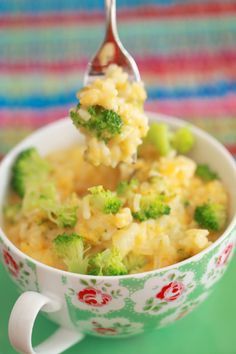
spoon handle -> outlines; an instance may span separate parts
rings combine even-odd
[[[105,0],[106,16],[106,33],[105,40],[114,41],[115,41],[119,40],[118,35],[116,17],[116,0]]]

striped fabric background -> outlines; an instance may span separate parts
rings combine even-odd
[[[119,29],[120,36],[126,47],[136,59],[148,90],[149,98],[147,109],[181,117],[207,130],[223,142],[232,153],[236,155],[236,0],[191,0],[117,0]],[[0,156],[4,155],[11,147],[34,129],[65,116],[70,108],[75,102],[75,93],[81,86],[84,69],[89,58],[95,51],[101,42],[104,33],[103,0],[0,0]]]

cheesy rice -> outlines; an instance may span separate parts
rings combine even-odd
[[[123,164],[114,169],[102,166],[95,167],[84,161],[83,157],[85,146],[76,146],[66,150],[57,152],[45,157],[52,167],[51,178],[55,183],[63,201],[74,192],[78,195],[78,220],[74,228],[70,230],[82,235],[88,247],[91,254],[113,247],[117,248],[124,259],[140,259],[142,266],[137,269],[133,269],[132,273],[146,271],[159,268],[173,264],[192,256],[203,250],[218,238],[219,233],[200,228],[193,218],[193,214],[196,206],[209,201],[219,203],[227,208],[228,198],[226,191],[221,181],[217,179],[206,183],[195,175],[196,163],[191,159],[185,156],[177,155],[173,150],[167,157],[161,157],[145,148],[135,164],[129,165]],[[10,239],[20,250],[41,262],[60,269],[67,269],[62,261],[55,255],[52,245],[54,238],[66,230],[48,220],[43,222],[40,217],[40,210],[23,216],[14,222],[6,219],[5,230]],[[123,205],[117,214],[106,214],[93,208],[90,204],[88,193],[88,188],[99,184],[114,191],[120,180],[128,180],[132,177],[138,181],[133,188],[123,199]],[[140,222],[133,217],[133,212],[140,210],[140,201],[143,196],[157,193],[165,195],[166,201],[171,209],[170,214]],[[10,199],[16,203],[19,198],[13,193]]]

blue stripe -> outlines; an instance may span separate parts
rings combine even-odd
[[[194,87],[179,87],[171,89],[167,88],[160,87],[156,87],[148,89],[148,99],[160,99],[164,100],[169,99],[178,99],[201,98],[207,98],[221,97],[225,96],[230,93],[236,93],[236,82],[231,82],[222,81]]]
[[[0,108],[11,108],[9,109],[18,108],[34,108],[38,109],[41,108],[51,108],[55,106],[67,106],[69,107],[74,105],[77,101],[75,95],[75,91],[72,92],[64,93],[54,96],[37,96],[39,95],[28,96],[24,98],[13,98],[0,96]]]
[[[40,1],[33,0],[0,0],[0,15],[4,13],[16,13],[18,14],[23,12],[32,13],[36,13],[56,11],[70,11],[93,10],[102,10],[104,7],[104,0],[38,0]],[[148,0],[149,1],[141,0],[117,0],[117,7],[120,8],[124,7],[128,8],[132,7],[153,5],[166,6],[176,4],[186,3],[190,0]],[[191,0],[193,2],[197,3],[206,1],[204,0]]]
[[[173,88],[153,87],[148,89],[148,96],[150,100],[158,99],[161,100],[176,99],[205,98],[209,98],[222,97],[228,94],[232,93],[236,93],[236,82],[228,82],[223,81],[212,84],[204,85],[196,87],[181,87]],[[2,96],[0,96],[0,108],[52,108],[55,106],[72,106],[76,103],[75,92],[74,90],[66,93],[61,93],[55,96],[41,96],[35,95],[23,98],[13,98]]]

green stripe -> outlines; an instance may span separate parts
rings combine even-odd
[[[185,21],[181,19],[168,21],[163,20],[159,21],[148,21],[140,23],[135,22],[132,25],[125,23],[120,24],[120,31],[121,37],[128,48],[132,49],[133,52],[138,53],[145,51],[145,53],[152,53],[158,50],[163,51],[178,51],[189,46],[191,48],[217,48],[224,46],[228,43],[234,44],[236,40],[236,24],[235,17],[229,16],[221,19],[217,18],[208,19],[193,19]],[[4,30],[0,31],[0,49],[2,58],[13,57],[21,58],[25,57],[46,58],[52,60],[67,58],[71,55],[92,54],[100,43],[103,37],[104,29],[103,25],[95,25],[90,24],[79,27],[73,26],[68,27],[38,28],[13,30]]]
[[[196,117],[194,117],[188,118],[188,121],[197,126],[207,131],[211,134],[215,136],[217,139],[225,144],[236,144],[236,116],[228,117],[223,116],[219,118],[209,117],[200,118]]]
[[[119,25],[119,32],[125,36],[129,36],[134,33],[141,35],[146,35],[150,36],[150,33],[155,32],[161,35],[177,34],[178,35],[192,35],[196,33],[208,32],[206,33],[219,32],[236,31],[236,25],[235,16],[225,16],[221,18],[218,17],[214,18],[198,18],[184,19],[158,20],[160,21],[152,20],[131,23],[133,26],[126,22]],[[14,36],[17,42],[23,33],[25,39],[34,37],[34,41],[45,39],[45,34],[48,39],[51,35],[54,38],[59,39],[64,35],[69,36],[66,39],[80,38],[85,36],[87,40],[94,37],[99,38],[104,34],[104,28],[103,24],[96,24],[94,25],[90,23],[89,25],[84,24],[80,26],[59,26],[40,28],[37,27],[29,29],[20,28],[16,30],[12,29],[0,30],[0,35],[3,36],[10,37]]]
[[[6,154],[11,148],[23,139],[32,132],[32,130],[18,127],[14,129],[8,128],[1,128],[0,133],[0,155]]]
[[[0,87],[0,96],[5,97],[10,96],[12,99],[21,97],[22,98],[32,95],[53,96],[60,94],[65,94],[70,91],[75,93],[80,89],[82,85],[84,72],[76,70],[69,71],[60,75],[57,73],[52,74],[47,72],[36,74],[33,72],[26,76],[25,74],[1,74]],[[205,83],[201,78],[198,79],[197,75],[186,73],[185,78],[185,83],[183,86],[183,78],[180,74],[179,77],[174,76],[171,81],[169,76],[160,78],[156,77],[155,83],[150,84],[145,78],[145,74],[143,77],[144,82],[150,91],[154,90],[158,87],[169,90],[174,90],[186,88],[192,89],[199,86],[199,87],[207,83],[213,81],[205,79]],[[189,81],[189,77],[195,79]]]
[[[37,94],[41,95],[46,96],[54,95],[74,90],[75,94],[81,87],[84,73],[78,72],[71,73],[60,75],[57,74],[53,75],[48,73],[46,74],[33,74],[27,75],[27,80],[25,75],[1,75],[0,84],[0,96],[6,97],[8,96],[12,98],[12,99],[22,97],[20,98],[27,97],[33,94]]]

